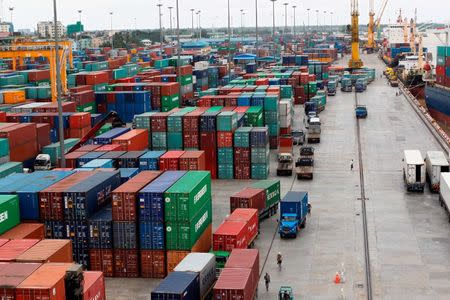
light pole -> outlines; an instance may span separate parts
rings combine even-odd
[[[323,31],[326,32],[326,15],[327,11],[324,11],[324,17],[323,15],[324,20],[323,27]]]
[[[10,22],[12,25],[13,21],[13,15],[14,7],[9,7],[10,15]]]
[[[78,38],[81,33],[81,24],[82,18],[81,13],[82,15],[82,10],[78,10],[79,18],[80,28],[80,32],[75,35],[77,42],[78,40]]]
[[[179,7],[178,0],[176,0],[176,5],[177,27],[177,58],[178,74],[180,77],[180,69],[181,65],[180,60],[181,51],[180,36],[179,17]],[[182,101],[182,97],[181,84],[179,86],[179,97],[180,101]]]
[[[195,9],[191,8],[193,9],[189,9],[191,10],[192,22],[192,36],[194,39],[195,35],[194,22],[194,13]]]
[[[158,3],[157,5],[159,10],[159,19],[160,37],[160,53],[161,57],[163,53],[163,39],[162,22],[162,14],[161,9],[163,5],[162,3]]]
[[[244,40],[243,33],[243,26],[244,28],[243,23],[244,9],[242,9],[240,10],[241,14],[241,35],[242,41]]]
[[[288,12],[287,8],[289,4],[290,3],[285,3],[283,4],[285,7],[285,23],[284,32],[284,36],[287,32],[287,27],[288,19],[287,12]]]
[[[172,20],[172,11],[173,7],[171,6],[169,6],[168,9],[169,9],[170,25],[170,29],[172,36],[174,33],[173,34]]]
[[[317,20],[316,26],[317,34],[319,31],[319,10],[316,10],[316,22]]]
[[[272,31],[273,37],[273,41],[275,41],[275,2],[278,0],[269,0],[272,2],[273,6],[273,27]]]
[[[330,12],[330,34],[333,34],[333,12]]]
[[[258,0],[255,0],[255,7],[256,23],[255,29],[256,37],[255,47],[256,49],[256,57],[258,57],[258,51],[259,53],[258,44]]]
[[[293,35],[295,38],[296,32],[296,8],[297,6],[295,5],[291,7],[293,8],[293,21],[294,22],[293,27]]]
[[[230,4],[230,0],[227,0],[227,4],[228,20],[228,84],[231,80],[231,23]]]
[[[201,10],[198,10],[197,15],[198,13],[198,23],[199,35],[199,39],[203,38],[202,37],[201,26]]]
[[[109,12],[110,18],[110,26],[111,42],[111,48],[114,49],[113,42],[113,12]]]
[[[79,21],[81,25],[82,19],[82,10],[78,10],[79,17]]]
[[[308,8],[307,9],[307,16],[308,28],[308,32],[309,34],[310,26],[310,10],[312,9]]]
[[[55,45],[56,77],[57,96],[58,112],[58,121],[60,125],[59,127],[60,155],[61,153],[61,168],[65,168],[66,164],[65,160],[64,133],[64,127],[60,124],[63,124],[61,96],[62,92],[61,81],[61,68],[60,63],[61,65],[59,54],[59,35],[57,21],[57,11],[56,0],[53,0],[54,20],[54,32]]]

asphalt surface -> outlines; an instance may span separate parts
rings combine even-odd
[[[359,102],[368,107],[368,118],[360,121],[362,156],[364,172],[370,257],[373,299],[448,299],[450,292],[450,239],[448,218],[438,201],[438,195],[430,193],[428,189],[422,194],[407,193],[403,184],[402,169],[402,154],[404,149],[420,149],[424,155],[427,150],[441,150],[431,134],[405,99],[395,95],[396,89],[390,87],[380,75],[384,66],[375,55],[363,56],[363,60],[368,67],[377,67],[377,78],[364,93],[358,95]],[[258,299],[277,299],[278,289],[283,285],[292,286],[296,299],[367,299],[362,218],[361,214],[360,183],[356,127],[354,112],[354,94],[338,92],[336,96],[329,97],[325,111],[320,114],[322,125],[321,143],[316,145],[314,181],[299,181],[292,177],[280,177],[283,196],[288,190],[308,191],[312,210],[306,226],[296,239],[281,240],[277,232],[277,216],[262,222],[261,232],[254,246],[260,250],[261,274],[268,272],[271,277],[269,292],[265,291],[264,282],[261,276]],[[106,282],[108,299],[150,299],[151,289],[158,284],[160,280],[108,278]],[[229,212],[229,195],[249,185],[250,181],[213,181],[213,229],[217,227]],[[344,271],[344,282],[338,285],[333,282],[337,271]],[[276,152],[272,155],[271,178],[276,176]],[[279,251],[283,256],[283,266],[280,271],[276,264],[276,256]],[[296,110],[296,125],[300,126],[303,117],[299,106]],[[350,171],[350,162],[353,158],[355,165],[354,171]],[[298,146],[294,151],[298,157]]]

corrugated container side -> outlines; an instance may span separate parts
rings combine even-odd
[[[34,272],[41,266],[41,264],[35,263],[21,264],[23,263],[10,263],[1,265],[0,270],[0,296],[2,300],[15,300],[15,288]]]
[[[250,269],[228,268],[224,268],[221,273],[213,289],[213,300],[231,300],[235,299],[248,300],[252,300],[255,294],[257,285],[254,285],[252,278],[252,273]]]
[[[140,263],[141,277],[148,278],[164,278],[166,275],[166,250],[140,250]]]
[[[21,223],[10,230],[4,233],[4,234],[0,236],[0,239],[37,239],[39,240],[44,239],[44,225],[39,223]]]
[[[113,249],[89,249],[90,266],[90,270],[95,271],[102,271],[105,276],[110,277],[114,277],[114,260]]]
[[[195,300],[200,299],[199,290],[199,277],[197,273],[189,272],[172,272],[152,291],[151,296],[152,300],[166,299],[181,300]]]
[[[83,300],[102,300],[106,299],[105,288],[105,280],[102,272],[90,271],[84,271],[83,274]]]
[[[72,245],[70,240],[42,240],[16,258],[16,261],[21,262],[36,262],[43,263],[48,262],[65,263],[69,263],[73,261],[72,252]]]
[[[114,249],[114,277],[139,277],[139,255],[137,250]]]
[[[0,247],[0,262],[8,262],[13,261],[23,253],[27,251],[30,248],[40,241],[38,240],[29,239],[26,239],[22,240],[12,240],[8,242],[4,245]]]

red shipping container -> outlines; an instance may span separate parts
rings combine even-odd
[[[235,164],[250,164],[251,162],[251,153],[250,148],[245,148],[237,147],[235,148],[234,149],[234,160]]]
[[[42,220],[47,220],[64,221],[64,211],[63,192],[67,191],[69,188],[95,174],[95,172],[86,171],[88,172],[78,172],[71,175],[58,182],[47,188],[39,192],[39,204],[40,216]]]
[[[122,148],[121,145],[104,145],[100,147],[94,150],[94,151],[99,152],[103,152],[118,151]]]
[[[150,120],[151,124],[151,132],[166,132],[167,130],[167,118],[170,114],[170,112],[160,112],[152,115]]]
[[[203,107],[202,108],[198,108],[194,111],[184,115],[183,120],[183,131],[186,132],[199,132],[199,128],[200,116],[209,108]],[[184,143],[189,142],[184,139]],[[185,148],[190,148],[186,146],[185,146]],[[197,146],[198,148],[198,143]]]
[[[217,164],[216,137],[216,133],[214,132],[201,132],[200,137],[200,146],[201,150],[205,151],[206,170],[211,172],[211,178],[213,179],[217,179]]]
[[[249,164],[241,164],[243,163],[236,164],[235,162],[234,167],[234,175],[235,179],[250,179],[251,175],[251,165]]]
[[[28,81],[30,82],[34,82],[46,80],[50,79],[50,70],[32,70],[28,71]]]
[[[174,170],[180,170],[180,157],[186,152],[184,151],[168,151],[160,157],[159,162],[159,169],[163,171]]]
[[[15,239],[37,239],[39,240],[44,239],[44,225],[39,223],[20,223],[20,224],[11,229],[0,236],[0,239],[14,240]]]
[[[2,111],[0,113],[0,122],[7,122],[7,119],[6,112]]]
[[[288,136],[284,135],[286,136],[280,136],[279,139],[279,147],[282,148],[288,148],[292,149],[293,145],[293,141],[292,136]],[[286,130],[288,130],[287,128]]]
[[[90,91],[93,90],[93,86],[89,85],[81,85],[83,86],[78,86],[70,88],[69,87],[69,92],[72,93],[77,93],[86,91]]]
[[[89,152],[82,152],[74,151],[76,152],[69,153],[65,155],[66,165],[67,168],[77,168],[77,160],[82,156],[88,153]],[[61,164],[62,163],[58,164],[61,165]]]
[[[74,128],[76,129],[70,128],[69,131],[69,137],[72,138],[78,138],[80,139],[84,137],[90,132],[91,128],[90,126],[87,127],[79,129]]]
[[[15,239],[17,240],[12,240],[0,247],[0,262],[9,262],[13,261],[17,258],[23,253],[39,242],[39,240],[37,239]]]
[[[105,291],[105,280],[102,272],[94,271],[83,271],[83,300],[106,300]]]
[[[6,119],[7,117],[7,122],[12,123],[20,123],[20,121],[21,117],[27,115],[24,113],[8,113]]]
[[[224,268],[240,268],[247,269],[251,270],[252,285],[257,286],[259,281],[259,271],[260,273],[259,264],[259,253],[258,249],[233,249],[233,250],[228,258]]]
[[[48,145],[51,144],[50,134],[51,128],[49,124],[42,123],[38,123],[37,125],[36,123],[37,137],[38,151],[40,152],[43,147]]]
[[[231,221],[225,220],[216,230],[213,234],[213,251],[230,251],[235,248],[246,249],[253,242],[256,237],[252,232],[248,230],[248,222],[240,221]]]
[[[38,154],[38,146],[37,141],[35,136],[35,140],[27,142],[24,144],[17,146],[14,148],[10,148],[10,160],[13,161],[23,162],[24,161],[35,158]]]
[[[89,144],[87,145],[81,146],[81,147],[75,150],[75,152],[87,152],[98,151],[97,149],[101,147],[103,145],[99,145]]]
[[[91,114],[88,112],[78,112],[80,113],[75,113],[70,116],[69,119],[69,127],[75,129],[80,129],[88,127],[90,128],[91,124]]]
[[[0,239],[0,247],[7,243],[8,242],[10,241],[7,239]]]
[[[122,146],[120,151],[140,151],[147,150],[149,145],[149,141],[148,130],[144,129],[134,129],[112,140],[112,144],[118,144]]]
[[[140,250],[140,263],[141,277],[148,278],[163,278],[167,275],[166,270],[166,254],[164,250]]]
[[[85,75],[85,83],[88,85],[96,85],[104,83],[108,83],[109,79],[109,75],[108,72],[104,71],[100,71],[96,72],[90,72]]]
[[[85,90],[75,93],[71,94],[70,99],[71,101],[75,102],[78,106],[87,104],[88,103],[95,101],[95,94],[93,90]]]
[[[74,264],[59,263],[59,264],[50,263],[43,265],[17,286],[15,295],[17,300],[66,300],[65,289],[65,278],[67,270]]]
[[[193,73],[193,69],[192,65],[186,65],[184,66],[180,66],[180,74],[177,75],[181,76],[192,75]]]
[[[163,83],[161,87],[161,95],[164,96],[171,96],[177,94],[179,94],[179,83],[177,82],[173,82],[169,83]]]
[[[229,132],[219,131],[217,133],[217,147],[221,148],[232,147],[233,147],[233,132]]]
[[[34,108],[32,112],[53,113],[57,113],[58,111],[58,104],[56,103],[48,103],[46,105]],[[62,102],[62,111],[65,112],[75,112],[76,110],[76,103],[72,101],[66,101]]]
[[[257,209],[249,208],[236,208],[231,215],[226,218],[226,221],[231,221],[246,222],[248,231],[250,236],[255,236],[256,237],[259,233],[259,214]]]
[[[204,151],[186,151],[180,158],[180,170],[184,170],[188,171],[193,170],[206,170],[205,153]]]
[[[102,271],[105,276],[110,277],[114,277],[114,264],[113,249],[89,249],[90,270],[95,271]]]
[[[4,128],[0,128],[0,138],[8,138],[9,142],[10,149],[16,148],[17,146],[22,145],[28,142],[32,141],[37,142],[37,133],[36,124],[32,123],[23,123]],[[11,159],[14,161],[16,160]]]
[[[20,263],[6,263],[0,265],[0,296],[2,300],[15,300],[15,290],[17,286],[21,283],[41,266],[41,264],[35,263],[22,264]]]
[[[137,193],[143,188],[157,178],[163,172],[157,171],[143,171],[128,181],[117,188],[112,192],[112,221],[136,221],[138,217],[137,209],[139,201]]]
[[[164,75],[171,74],[175,74],[175,67],[171,67],[173,66],[169,67],[166,67],[162,69],[162,74],[166,74]]]
[[[231,214],[236,208],[252,208],[257,209],[260,211],[266,208],[266,199],[265,190],[261,189],[245,188],[245,189],[235,194],[230,197],[230,210]]]
[[[139,259],[138,250],[122,249],[113,249],[114,257],[114,277],[139,277]]]
[[[224,268],[221,273],[217,281],[214,286],[213,291],[213,299],[229,300],[233,300],[237,299],[242,300],[250,300],[254,299],[256,291],[257,285],[253,282],[252,273],[251,269],[235,268]]]
[[[70,240],[44,240],[39,241],[39,242],[17,257],[15,261],[22,262],[27,262],[48,263],[50,262],[67,263],[73,262],[72,249],[72,244]]]

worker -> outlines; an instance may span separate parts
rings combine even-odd
[[[354,165],[354,161],[352,158],[351,161],[350,165],[351,171],[353,171]]]
[[[311,214],[311,210],[312,206],[309,202],[308,204],[308,214]]]
[[[277,257],[277,262],[279,269],[281,269],[282,261],[283,258],[282,257],[281,252],[278,252]]]
[[[266,271],[266,273],[264,277],[266,289],[266,291],[268,291],[270,282],[270,276]]]

